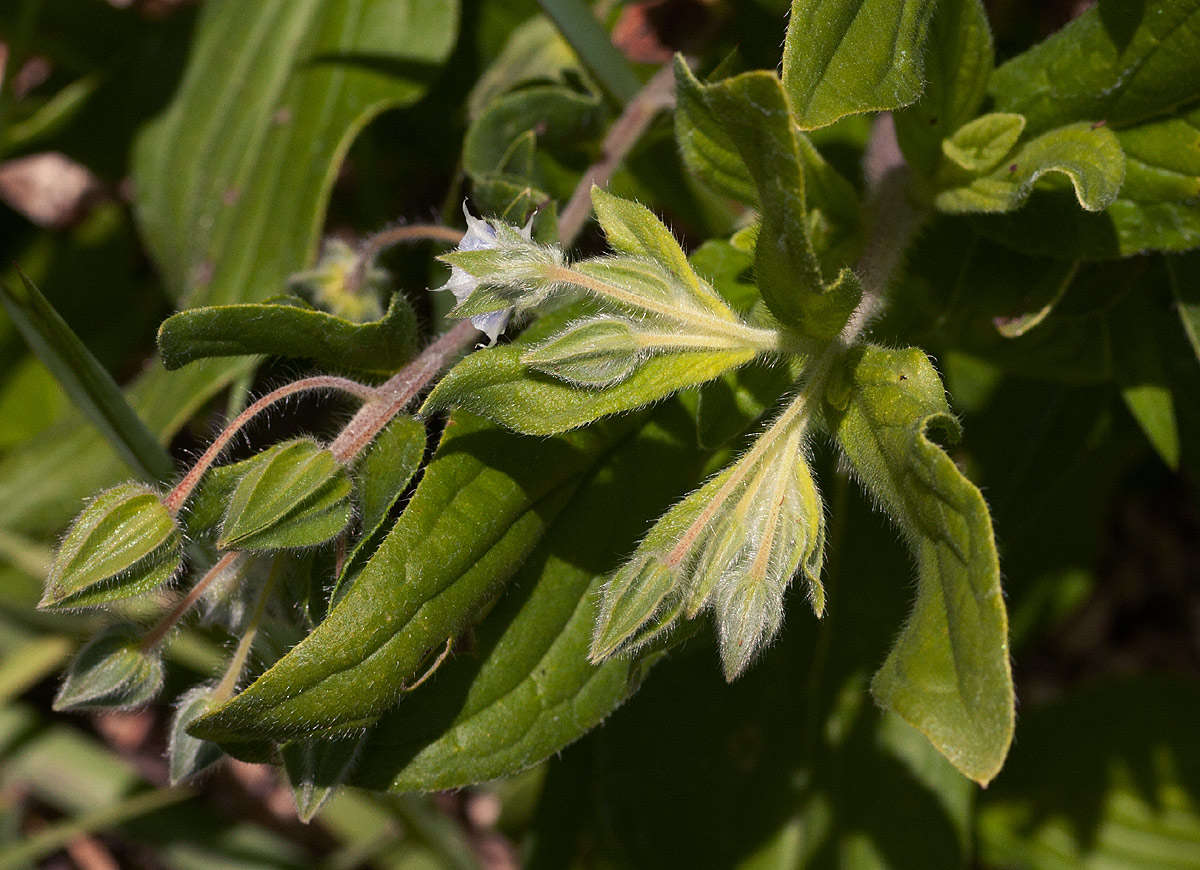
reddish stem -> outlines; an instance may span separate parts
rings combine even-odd
[[[203,476],[229,442],[251,419],[271,405],[296,393],[317,390],[336,390],[348,393],[368,402],[376,398],[377,391],[373,388],[348,379],[332,376],[317,376],[296,381],[274,390],[253,403],[229,423],[171,492],[163,500],[172,517],[176,516]]]
[[[224,554],[192,588],[188,593],[144,638],[141,645],[143,651],[148,652],[158,645],[166,635],[198,600],[207,588],[215,579],[223,575],[235,561],[246,557],[245,552],[231,551]]]

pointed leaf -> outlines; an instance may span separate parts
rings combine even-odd
[[[346,730],[368,724],[393,706],[399,693],[420,674],[427,659],[469,626],[527,557],[587,472],[629,431],[630,422],[603,425],[554,439],[524,439],[465,414],[450,419],[442,442],[404,513],[338,604],[314,631],[240,695],[193,726],[192,734],[218,741],[255,738],[292,739],[311,736],[316,729]]]
[[[793,0],[783,56],[783,81],[799,126],[804,130],[827,126],[845,115],[893,109],[913,103],[921,95],[923,82],[922,60],[926,31],[935,4],[930,0]]]
[[[285,771],[295,799],[298,819],[306,824],[313,819],[346,780],[356,763],[364,740],[364,735],[301,741],[285,744],[280,752]]]
[[[366,323],[355,323],[334,315],[297,304],[279,303],[255,303],[187,309],[166,319],[159,329],[158,344],[164,366],[172,370],[202,358],[259,354],[309,359],[326,368],[382,372],[398,371],[415,353],[417,341],[416,317],[406,301],[396,294],[382,320]]]
[[[986,785],[1000,769],[1013,738],[1014,698],[1009,662],[1007,619],[1000,585],[998,560],[988,510],[981,495],[927,433],[934,428],[956,434],[958,425],[950,414],[941,381],[926,356],[918,350],[895,351],[867,346],[850,358],[850,393],[845,411],[836,417],[835,435],[863,485],[886,510],[907,537],[918,566],[917,604],[871,686],[877,700],[920,730],[964,774]]]
[[[396,416],[376,438],[355,471],[363,537],[369,537],[381,526],[394,506],[407,489],[420,466],[426,446],[426,430],[424,424],[407,414],[401,414]]]
[[[255,457],[244,473],[230,500],[218,545],[220,549],[259,550],[316,546],[331,539],[346,527],[352,516],[352,484],[346,469],[337,462],[331,452],[311,440],[299,439],[274,446]]]
[[[925,90],[918,102],[894,114],[897,138],[909,163],[927,176],[932,176],[942,158],[941,141],[975,116],[985,96],[994,56],[991,32],[983,0],[938,0],[931,22],[924,60]]]
[[[167,480],[174,472],[174,465],[169,455],[129,404],[112,377],[75,334],[30,280],[22,274],[20,287],[0,281],[0,303],[33,351],[51,372],[77,407],[139,476],[150,481]]]
[[[177,703],[168,734],[168,745],[167,752],[170,783],[176,785],[200,774],[226,756],[216,744],[193,737],[186,730],[194,720],[208,711],[214,703],[212,686],[198,686],[185,693]]]
[[[109,489],[93,498],[72,524],[56,554],[48,575],[45,594],[40,607],[71,608],[99,605],[149,592],[173,578],[182,567],[183,545],[181,531],[157,492],[145,484],[131,482]]]
[[[995,213],[1015,210],[1025,203],[1038,180],[1048,173],[1060,173],[1067,176],[1073,186],[1079,206],[1088,211],[1100,211],[1111,205],[1117,196],[1125,177],[1125,161],[1119,140],[1107,127],[1078,123],[1048,132],[1025,144],[1004,159],[1001,165],[989,173],[962,181],[936,194],[935,205],[939,210],[952,213],[973,212]],[[968,159],[983,160],[985,156],[981,153]],[[947,155],[954,153],[954,146],[950,146]]]
[[[162,661],[159,652],[146,652],[141,649],[141,639],[136,627],[119,623],[104,630],[83,647],[69,666],[64,682],[54,700],[54,709],[60,711],[86,709],[130,709],[141,706],[153,700],[161,689],[164,677]]]

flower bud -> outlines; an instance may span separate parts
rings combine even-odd
[[[182,536],[178,525],[154,489],[142,483],[129,482],[102,492],[90,502],[71,525],[53,561],[40,607],[70,608],[94,606],[145,593],[170,580],[182,567]]]

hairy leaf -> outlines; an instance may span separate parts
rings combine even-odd
[[[168,317],[159,328],[158,345],[164,366],[171,370],[202,358],[260,354],[309,359],[326,368],[388,373],[401,368],[414,354],[417,344],[416,316],[402,296],[395,295],[383,319],[374,322],[358,323],[295,302],[258,303],[192,308]]]
[[[425,660],[466,629],[524,561],[574,491],[581,477],[628,431],[629,422],[599,426],[551,440],[526,439],[495,428],[465,413],[450,419],[443,441],[404,513],[341,600],[312,633],[230,703],[194,724],[192,734],[219,741],[253,738],[294,739],[321,729],[347,730],[369,724],[393,705],[419,673]]]
[[[975,174],[982,174],[994,169],[1016,144],[1025,126],[1024,116],[1002,113],[992,113],[975,119],[959,128],[942,143],[943,154],[962,169]]]
[[[71,663],[53,704],[55,710],[104,709],[129,709],[151,702],[163,686],[164,670],[160,654],[156,651],[143,651],[137,627],[125,624],[117,624],[102,631],[82,648]]]
[[[306,824],[324,807],[343,783],[358,760],[358,754],[364,739],[361,734],[350,737],[300,741],[286,744],[280,750],[283,766],[296,803],[297,817]]]
[[[789,25],[783,53],[783,81],[799,126],[804,129],[820,128],[850,114],[894,109],[915,102],[921,94],[923,85],[922,58],[926,33],[935,4],[930,0],[792,0]]]
[[[202,685],[193,688],[183,694],[177,703],[169,728],[167,755],[170,781],[173,786],[199,775],[224,757],[222,750],[214,744],[191,736],[186,730],[194,720],[208,711],[213,705],[213,686]]]
[[[1014,697],[1009,663],[1007,619],[1000,584],[998,561],[988,509],[978,489],[965,478],[944,450],[928,438],[931,428],[956,434],[958,426],[949,411],[941,381],[926,356],[918,350],[893,351],[867,346],[850,357],[850,392],[845,411],[835,417],[835,435],[864,487],[877,499],[907,537],[918,566],[917,604],[871,686],[877,700],[920,730],[964,774],[984,784],[995,777],[1011,744],[1014,720]]]

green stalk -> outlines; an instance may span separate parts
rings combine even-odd
[[[613,100],[620,105],[628,104],[641,88],[641,84],[629,63],[613,44],[607,33],[584,0],[539,0],[541,7],[575,51],[586,69]]]

